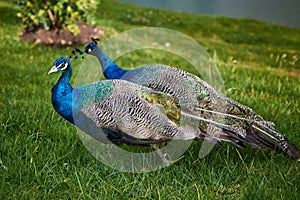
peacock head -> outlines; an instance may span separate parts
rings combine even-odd
[[[91,53],[93,50],[94,49],[97,47],[94,43],[91,43],[86,46],[84,51],[86,52],[84,53],[90,54],[91,54]]]
[[[57,59],[56,60],[54,63],[53,67],[49,70],[48,74],[56,72],[60,72],[64,73],[64,72],[68,71],[71,66],[70,59],[63,57],[61,57]]]
[[[97,47],[97,41],[100,39],[96,38],[92,38],[94,37],[91,38],[92,42],[88,44],[85,48],[84,52],[88,54],[92,54],[91,53],[93,50],[94,49]]]

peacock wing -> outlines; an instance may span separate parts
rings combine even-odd
[[[163,102],[164,96],[160,96],[154,92],[148,93],[148,89],[144,87],[122,80],[108,80],[105,81],[81,87],[79,92],[80,105],[79,112],[95,123],[95,126],[111,130],[115,132],[120,132],[127,136],[141,140],[157,140],[158,142],[170,140],[174,135],[182,133],[181,132],[175,123],[169,119],[167,115],[160,111],[162,106],[171,117],[172,113],[175,117],[178,113],[171,111],[172,104],[170,100]],[[153,91],[150,88],[149,91]],[[154,98],[156,94],[157,98]]]

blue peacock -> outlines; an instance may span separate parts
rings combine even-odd
[[[97,39],[92,38],[92,42],[86,46],[84,51],[77,49],[80,54],[86,53],[97,57],[101,65],[104,76],[108,79],[120,79],[125,80],[151,88],[154,90],[162,92],[177,98],[181,109],[189,115],[197,116],[199,121],[198,129],[201,134],[203,139],[211,142],[218,143],[221,141],[227,141],[239,147],[244,147],[244,143],[248,144],[255,148],[265,148],[282,152],[294,159],[299,159],[299,151],[293,144],[289,142],[287,138],[275,130],[273,122],[266,121],[259,115],[255,113],[252,109],[237,102],[219,93],[207,83],[198,77],[190,73],[173,67],[162,65],[156,65],[144,66],[130,70],[123,69],[111,60],[97,45]]]
[[[64,118],[75,125],[83,131],[103,143],[113,143],[117,144],[122,143],[134,145],[152,145],[154,148],[156,144],[165,143],[174,139],[181,140],[203,140],[204,135],[193,125],[186,124],[182,126],[180,122],[182,116],[194,117],[182,112],[178,104],[178,99],[174,97],[158,91],[124,80],[106,80],[81,86],[82,87],[73,88],[70,83],[72,72],[72,66],[69,58],[60,57],[56,60],[53,66],[48,73],[60,72],[62,74],[58,81],[52,88],[52,103],[55,110]]]

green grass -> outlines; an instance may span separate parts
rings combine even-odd
[[[273,152],[247,148],[242,150],[226,144],[223,149],[215,148],[205,159],[199,159],[198,154],[201,144],[195,142],[178,162],[166,168],[148,173],[135,174],[120,172],[106,166],[94,158],[86,149],[79,138],[75,128],[60,117],[53,109],[51,103],[51,88],[59,76],[49,76],[47,72],[57,57],[69,55],[71,49],[56,49],[20,41],[17,37],[23,26],[16,16],[18,8],[8,1],[0,0],[0,49],[1,53],[0,100],[0,199],[183,199],[300,199],[300,163]],[[300,29],[284,27],[246,19],[233,19],[221,17],[212,17],[147,8],[142,8],[107,0],[103,0],[100,9],[97,24],[103,27],[108,38],[115,33],[137,27],[156,26],[177,30],[197,40],[210,54],[215,59],[223,78],[227,95],[249,106],[267,119],[275,122],[278,131],[282,132],[300,148],[300,60]],[[162,56],[154,51],[131,52],[116,61],[121,65],[131,67],[144,63],[162,62],[177,66],[192,72],[189,65],[175,56]],[[75,71],[80,62],[73,62]]]

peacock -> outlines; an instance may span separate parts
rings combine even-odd
[[[120,79],[128,81],[151,88],[156,91],[162,92],[177,98],[182,111],[191,116],[198,116],[199,123],[197,126],[203,138],[209,141],[216,143],[223,141],[229,142],[241,148],[245,147],[244,142],[255,148],[265,148],[282,152],[293,159],[299,159],[299,151],[296,146],[289,142],[287,138],[276,131],[274,123],[263,119],[263,117],[255,113],[252,109],[233,100],[220,93],[202,79],[190,73],[174,67],[162,65],[154,65],[144,66],[130,70],[123,69],[111,60],[97,45],[97,39],[92,38],[92,42],[85,47],[84,51],[77,49],[75,50],[81,54],[86,53],[97,57],[101,65],[104,76],[108,79]]]
[[[65,119],[100,142],[105,143],[140,145],[150,145],[157,149],[157,144],[164,144],[172,140],[203,140],[204,136],[194,125],[186,123],[181,123],[181,118],[188,116],[187,118],[193,118],[190,114],[182,112],[178,103],[178,99],[170,95],[124,80],[105,80],[98,82],[85,85],[75,88],[71,86],[70,81],[72,74],[72,66],[69,58],[61,57],[55,61],[53,66],[48,73],[61,72],[62,74],[58,81],[52,88],[52,104],[55,110]],[[168,159],[161,157],[166,161]]]

